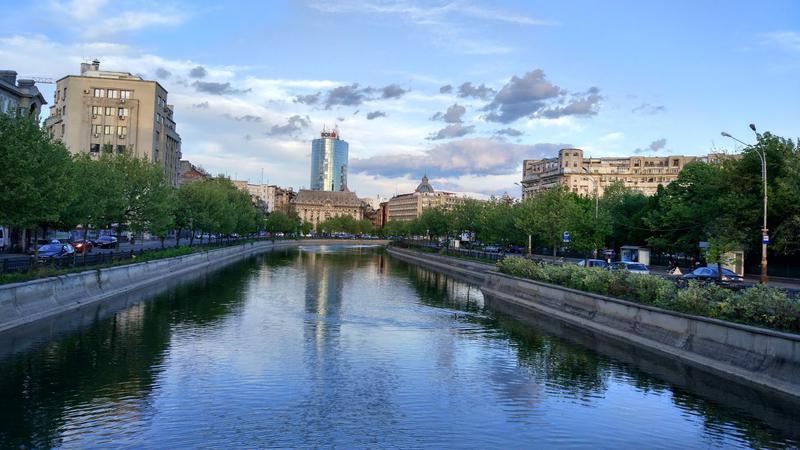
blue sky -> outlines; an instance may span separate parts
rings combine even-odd
[[[324,125],[337,125],[350,146],[350,187],[363,197],[387,196],[412,189],[427,172],[435,188],[486,195],[518,192],[522,159],[552,156],[561,145],[579,146],[592,156],[628,155],[705,154],[712,150],[738,150],[718,134],[723,130],[752,142],[747,125],[754,121],[760,129],[795,139],[800,121],[800,3],[791,1],[749,2],[616,1],[612,2],[345,1],[271,2],[67,1],[50,0],[2,5],[9,13],[0,18],[0,66],[27,75],[56,78],[77,73],[81,60],[98,57],[104,69],[134,72],[164,85],[175,108],[184,157],[214,172],[259,183],[263,169],[265,182],[298,188],[308,185],[310,142]],[[47,99],[52,98],[52,85],[41,85]]]

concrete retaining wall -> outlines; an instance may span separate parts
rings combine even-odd
[[[782,396],[790,396],[796,401],[800,400],[800,335],[786,333],[669,311],[613,298],[497,273],[489,265],[469,265],[454,258],[392,249],[389,253],[398,258],[462,280],[478,280],[488,307],[512,305],[630,344],[673,357],[722,377],[772,392]]]
[[[451,257],[442,256],[432,253],[427,253],[390,247],[387,252],[397,259],[424,267],[435,271],[460,281],[479,286],[483,284],[488,274],[495,266],[492,264],[477,262]]]
[[[350,244],[385,244],[387,241],[341,241],[310,240],[306,241],[278,241],[274,243],[267,241],[256,242],[171,258],[99,269],[18,283],[9,284],[0,286],[0,333],[30,323],[109,300],[138,291],[147,292],[151,295],[158,293],[158,286],[163,285],[165,289],[170,285],[169,281],[177,279],[188,279],[195,273],[200,274],[262,252],[301,245]]]

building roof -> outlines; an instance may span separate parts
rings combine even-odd
[[[422,178],[421,182],[417,187],[414,192],[425,193],[433,193],[434,191],[433,187],[430,184],[426,175],[425,174]]]
[[[329,201],[332,205],[341,206],[351,206],[358,207],[362,206],[362,201],[357,197],[356,193],[348,191],[324,191],[300,189],[292,202],[296,203],[309,204],[324,204]]]
[[[17,72],[10,70],[2,70],[0,73],[0,89],[5,90],[19,98],[37,98],[41,104],[48,104],[47,103],[36,86],[34,80],[26,79],[17,79]]]

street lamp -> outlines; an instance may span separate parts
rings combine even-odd
[[[762,239],[762,249],[761,272],[760,282],[764,284],[768,283],[767,264],[767,249],[768,239],[767,216],[768,197],[767,194],[767,173],[766,156],[764,150],[760,150],[755,146],[744,142],[723,131],[721,134],[724,137],[730,138],[742,144],[747,148],[753,149],[759,155],[762,166],[763,194],[763,216]],[[758,135],[755,124],[750,124],[749,127],[755,134],[758,140]]]
[[[532,255],[532,236],[529,232],[528,237],[528,257],[530,258]],[[523,186],[518,183],[519,182],[514,182],[514,184],[520,187],[523,192],[524,192]]]
[[[599,191],[598,182],[596,179],[586,167],[582,167],[584,172],[589,175],[589,178],[592,182],[594,187],[595,207],[595,227],[597,227],[598,216],[599,206]],[[594,257],[597,258],[598,254],[597,247],[594,250]]]
[[[595,222],[598,218],[599,204],[599,190],[598,183],[594,176],[586,167],[582,167],[584,172],[589,175],[589,179],[593,182],[594,189],[595,205]]]

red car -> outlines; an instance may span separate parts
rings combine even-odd
[[[85,248],[85,252],[88,253],[92,251],[93,247],[93,245],[91,241],[85,240],[87,241],[81,240],[72,243],[72,245],[75,249],[77,253],[83,253],[84,251],[84,246]]]

